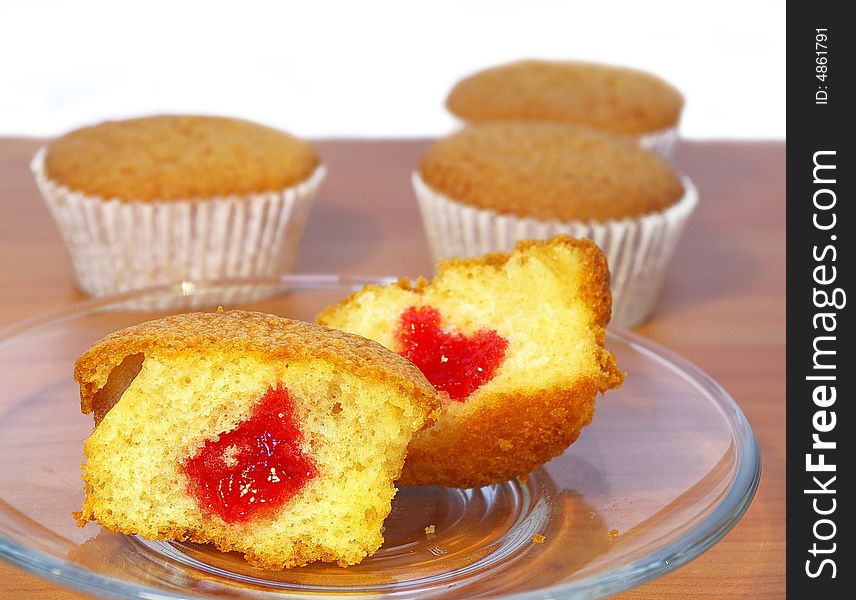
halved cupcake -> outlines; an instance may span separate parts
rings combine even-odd
[[[440,409],[436,392],[412,364],[372,341],[312,324],[259,313],[234,311],[176,315],[130,327],[101,339],[75,362],[75,378],[81,385],[81,411],[95,414],[95,429],[84,445],[83,478],[86,494],[77,522],[96,521],[107,529],[148,538],[212,543],[223,551],[241,551],[252,564],[269,569],[304,565],[313,561],[337,562],[343,566],[357,563],[381,546],[383,521],[389,512],[408,444],[416,432],[432,423]]]
[[[385,287],[370,285],[318,315],[316,322],[373,339],[411,360],[444,396],[443,413],[435,425],[417,435],[410,445],[401,480],[402,484],[476,487],[524,475],[565,450],[592,419],[596,394],[618,386],[623,378],[611,353],[604,348],[605,330],[610,314],[609,274],[605,258],[593,242],[561,236],[547,242],[523,242],[510,254],[491,254],[482,258],[441,262],[438,275],[429,282],[421,279],[412,285],[407,279]]]

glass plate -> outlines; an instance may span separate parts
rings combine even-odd
[[[93,523],[78,529],[70,513],[80,508],[83,495],[79,474],[83,441],[92,429],[91,417],[81,414],[71,367],[77,356],[100,337],[119,328],[175,311],[207,306],[245,307],[305,320],[370,280],[330,276],[290,276],[274,279],[192,283],[87,302],[7,328],[0,335],[0,557],[51,581],[98,596],[147,598],[297,596],[305,595],[446,596],[596,597],[616,593],[666,573],[700,554],[724,535],[746,511],[756,489],[760,471],[759,454],[751,428],[733,400],[708,376],[681,358],[629,332],[613,330],[607,344],[628,376],[622,388],[599,398],[595,420],[564,454],[523,479],[478,489],[402,488],[386,523],[384,547],[361,564],[347,569],[321,564],[273,573],[252,569],[238,554],[223,554],[204,545],[150,541],[108,532]]]

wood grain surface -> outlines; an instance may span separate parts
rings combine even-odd
[[[700,203],[679,246],[658,307],[651,320],[636,331],[679,353],[705,370],[735,398],[754,428],[762,452],[763,470],[760,488],[746,515],[726,537],[703,555],[666,576],[623,594],[620,598],[781,598],[785,590],[785,143],[682,142],[674,160],[680,170],[691,177],[699,189]],[[432,265],[408,178],[426,140],[331,140],[317,142],[330,171],[306,227],[295,271],[307,273],[431,275]],[[71,267],[59,236],[30,175],[28,162],[42,142],[38,140],[0,138],[0,327],[38,313],[85,299],[74,285]],[[0,561],[0,599],[68,599],[82,597]]]

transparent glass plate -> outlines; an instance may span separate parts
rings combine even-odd
[[[80,508],[83,496],[80,472],[82,445],[92,428],[91,417],[79,413],[78,389],[72,378],[72,362],[93,342],[116,329],[164,314],[206,306],[244,307],[306,320],[370,280],[327,275],[293,276],[271,279],[181,285],[82,303],[0,331],[0,557],[37,575],[87,593],[111,597],[167,598],[337,595],[474,597],[507,595],[536,598],[607,596],[666,573],[698,555],[722,537],[745,512],[757,487],[760,470],[759,454],[751,428],[733,400],[703,372],[679,357],[629,332],[613,330],[607,344],[628,376],[623,386],[599,399],[594,421],[566,452],[526,478],[479,489],[401,488],[386,523],[384,547],[360,565],[346,568],[323,564],[271,573],[248,566],[238,554],[224,554],[204,545],[148,541],[105,531],[93,523],[79,529],[70,514]]]

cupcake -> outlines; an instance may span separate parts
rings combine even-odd
[[[212,543],[222,551],[241,551],[252,565],[275,570],[321,560],[347,565],[357,563],[382,545],[383,521],[389,513],[410,440],[418,431],[432,424],[439,412],[439,396],[415,365],[368,339],[302,322],[253,311],[179,314],[135,325],[104,337],[76,360],[74,374],[81,387],[81,410],[94,415],[95,429],[84,444],[82,472],[85,492],[82,510],[74,515],[80,526],[95,520],[108,530],[154,539]]]
[[[468,127],[431,145],[423,155],[413,181],[427,235],[435,260],[456,257],[473,257],[496,251],[511,251],[520,239],[548,239],[559,233],[592,239],[606,253],[612,277],[613,322],[630,327],[644,320],[653,309],[667,265],[686,221],[698,199],[689,179],[680,177],[662,158],[624,139],[573,126],[551,123],[491,123]]]
[[[550,241],[520,242],[511,254],[495,253],[479,258],[443,261],[433,281],[404,279],[386,286],[370,285],[317,315],[317,323],[373,339],[413,362],[441,395],[441,411],[435,425],[417,434],[410,443],[400,482],[405,485],[434,485],[465,488],[479,487],[524,476],[565,451],[594,417],[596,396],[620,385],[624,377],[613,355],[604,347],[605,328],[610,317],[609,274],[605,257],[593,242],[558,235]],[[538,310],[533,310],[533,287],[538,293]]]
[[[490,68],[460,81],[449,94],[446,104],[450,112],[466,123],[506,121],[542,121],[575,124],[636,139],[644,146],[668,158],[674,143],[683,104],[682,95],[669,84],[653,75],[633,69],[583,62],[526,60]]]
[[[111,122],[76,130],[40,149],[32,163],[33,174],[67,244],[79,287],[91,297],[182,281],[274,275],[289,271],[312,200],[326,172],[313,146],[288,134],[247,121],[220,117],[163,115]]]

